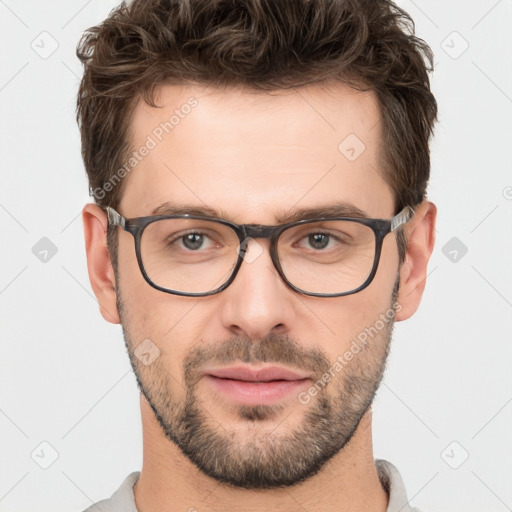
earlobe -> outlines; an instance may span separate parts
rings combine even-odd
[[[116,303],[115,278],[107,245],[107,220],[106,213],[97,204],[87,204],[83,209],[82,214],[89,279],[93,290],[98,302],[102,316],[109,322],[117,324],[120,320]]]
[[[396,315],[396,321],[405,320],[412,316],[419,306],[425,288],[428,262],[432,253],[435,241],[435,227],[437,211],[436,207],[432,202],[424,201],[415,208],[415,215],[404,228],[408,243],[406,256],[400,271],[400,287],[398,295],[398,301],[402,307]]]

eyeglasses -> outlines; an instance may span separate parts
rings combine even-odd
[[[273,263],[283,281],[292,289],[302,294],[319,297],[337,297],[351,294],[361,291],[371,283],[377,271],[383,242],[386,235],[396,230],[410,220],[415,212],[408,206],[390,220],[346,217],[307,219],[275,226],[255,225],[239,225],[222,219],[192,215],[167,215],[142,217],[127,219],[110,207],[106,207],[109,225],[119,226],[134,237],[137,261],[144,279],[154,288],[167,293],[184,296],[208,296],[221,292],[233,282],[247,254],[248,244],[252,238],[266,238],[270,240],[270,254]]]

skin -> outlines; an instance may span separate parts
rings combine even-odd
[[[380,110],[373,92],[357,92],[340,83],[329,86],[309,86],[296,91],[265,94],[233,89],[217,90],[197,85],[159,87],[157,101],[164,108],[154,109],[139,100],[131,122],[133,148],[139,148],[156,127],[192,96],[199,103],[127,176],[118,212],[128,218],[150,215],[154,208],[165,202],[215,208],[232,222],[273,225],[292,208],[313,208],[346,201],[366,212],[369,217],[390,219],[394,214],[394,197],[380,170]],[[256,343],[270,336],[290,337],[305,351],[319,350],[332,363],[349,348],[353,339],[390,307],[393,287],[399,274],[400,286],[395,321],[407,320],[418,308],[425,285],[427,264],[433,248],[436,207],[427,201],[416,206],[414,218],[404,227],[409,242],[405,261],[400,267],[395,233],[385,237],[379,269],[371,285],[361,292],[344,297],[322,298],[303,296],[288,288],[274,269],[268,251],[268,240],[251,241],[248,252],[263,250],[250,264],[244,262],[234,282],[220,294],[202,298],[184,297],[163,293],[149,286],[140,274],[131,235],[119,229],[119,283],[115,278],[105,241],[107,222],[104,211],[94,204],[85,205],[83,216],[89,276],[102,316],[111,323],[122,323],[130,350],[147,337],[159,347],[158,365],[139,370],[149,387],[157,377],[165,375],[168,395],[181,404],[185,397],[183,363],[191,349],[217,347],[234,337]],[[316,474],[292,486],[266,489],[247,489],[226,485],[204,473],[165,435],[145,397],[141,393],[141,411],[143,427],[143,468],[134,492],[138,511],[219,510],[263,510],[294,511],[302,506],[305,510],[340,511],[386,510],[388,498],[379,481],[372,452],[371,408],[367,409],[348,443],[329,459]],[[234,450],[242,451],[246,440],[261,441],[266,435],[279,442],[298,429],[319,398],[299,407],[296,395],[284,398],[277,413],[260,422],[241,418],[236,407],[218,399],[206,383],[200,382],[195,390],[198,403],[214,430],[232,433]],[[360,356],[355,356],[347,370],[356,375],[363,365],[383,366],[391,332],[384,329]],[[352,163],[337,148],[348,134],[356,134],[367,147]],[[343,371],[321,392],[334,401],[343,385]],[[123,311],[118,311],[121,290]]]

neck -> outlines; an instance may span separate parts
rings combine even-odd
[[[281,512],[294,512],[298,509],[331,512],[360,512],[370,510],[377,512],[386,512],[388,497],[381,485],[373,458],[370,410],[364,415],[352,439],[340,452],[327,462],[316,475],[292,487],[266,490],[251,490],[236,488],[219,482],[201,472],[180,450],[177,446],[166,438],[145,399],[141,396],[141,406],[143,429],[143,465],[140,477],[134,489],[136,505],[139,512],[155,512],[194,511],[209,512],[232,509],[242,512],[271,510]]]

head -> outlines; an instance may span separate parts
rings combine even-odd
[[[114,10],[102,24],[85,32],[77,50],[85,68],[77,102],[83,157],[95,203],[83,208],[90,279],[104,317],[110,322],[121,323],[129,355],[141,390],[161,428],[162,435],[207,475],[232,485],[254,488],[294,485],[318,472],[331,457],[340,456],[367,414],[383,373],[394,322],[410,317],[419,306],[434,240],[435,207],[425,199],[430,167],[429,140],[436,115],[436,102],[430,91],[428,75],[432,57],[427,45],[413,35],[412,20],[390,1],[205,1],[137,0]],[[219,293],[202,297],[182,296],[155,289],[141,275],[131,234],[108,223],[104,208],[110,206],[129,219],[171,210],[213,216],[239,224],[278,225],[291,219],[315,217],[314,212],[340,209],[370,218],[390,219],[408,205],[416,212],[406,225],[385,236],[376,275],[367,287],[350,295],[323,297],[304,295],[286,285],[270,258],[268,239],[250,239],[244,259],[233,282]],[[228,367],[267,371],[271,366],[291,370],[295,376],[277,398],[262,400],[260,391],[249,400],[226,389],[226,380],[213,375]]]

